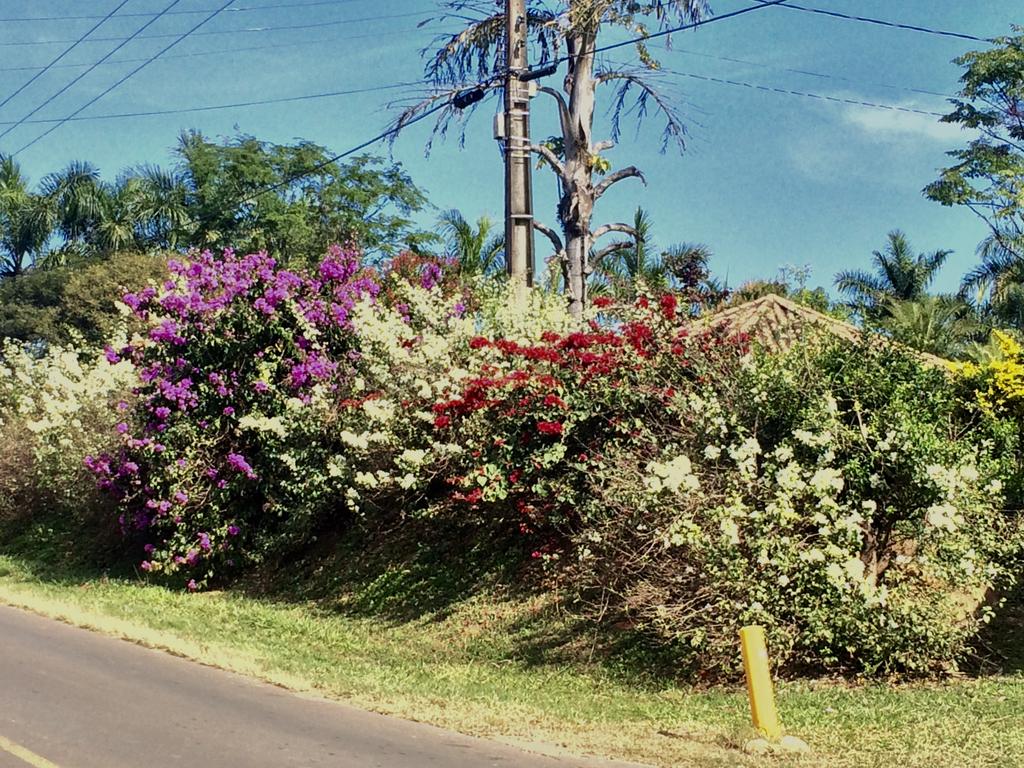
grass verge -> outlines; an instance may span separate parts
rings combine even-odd
[[[745,766],[767,762],[742,755],[738,747],[749,734],[747,704],[741,691],[721,689],[700,690],[632,677],[627,669],[587,663],[584,642],[575,658],[562,644],[557,660],[541,651],[549,637],[576,629],[543,595],[506,600],[478,591],[439,610],[395,618],[359,614],[322,599],[296,603],[229,592],[188,595],[133,580],[57,575],[16,557],[0,556],[0,601],[299,690],[313,691],[369,709],[540,750],[596,755],[662,766]],[[768,758],[772,766],[899,766],[903,767],[1024,766],[1024,679],[1018,673],[930,685],[862,686],[822,683],[787,683],[779,689],[780,709],[787,729],[812,744],[811,756]]]

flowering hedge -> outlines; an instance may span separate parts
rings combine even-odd
[[[1021,528],[1003,481],[1017,477],[1015,433],[994,412],[1015,400],[997,395],[1012,370],[976,370],[954,383],[891,349],[809,345],[782,356],[761,355],[741,336],[701,327],[670,293],[621,305],[599,297],[582,328],[568,313],[561,297],[458,276],[442,261],[407,254],[381,269],[366,270],[354,251],[334,247],[311,274],[283,269],[265,254],[195,254],[170,264],[169,280],[124,298],[143,334],[110,346],[100,366],[57,350],[40,359],[21,348],[6,347],[0,382],[0,437],[10,443],[26,429],[36,436],[37,466],[59,486],[82,455],[100,488],[116,501],[121,527],[143,572],[195,590],[225,577],[233,566],[281,558],[358,517],[383,524],[406,515],[450,518],[514,543],[603,615],[669,644],[703,675],[735,674],[735,631],[745,622],[763,623],[783,669],[875,672],[948,670],[962,658],[987,611],[981,598],[1012,585],[1022,549]],[[90,414],[88,428],[78,433],[78,412]],[[90,403],[83,386],[103,395]]]
[[[684,649],[693,668],[708,674],[736,674],[735,639],[738,628],[752,622],[766,626],[777,663],[785,671],[825,670],[877,674],[950,670],[963,657],[980,625],[991,615],[990,594],[1003,594],[1014,582],[1024,540],[1018,512],[1004,508],[1005,456],[961,408],[945,375],[893,350],[851,347],[841,344],[800,348],[785,356],[759,356],[736,372],[731,386],[722,381],[672,401],[652,429],[664,436],[656,459],[638,468],[634,448],[618,454],[602,478],[588,487],[594,499],[611,511],[605,522],[580,536],[578,577],[623,610],[638,625]]]
[[[129,363],[110,365],[100,356],[54,345],[42,356],[21,344],[8,340],[0,342],[0,522],[11,520],[29,523],[34,515],[57,515],[68,523],[87,520],[106,529],[100,517],[110,513],[82,464],[82,455],[107,449],[114,441],[110,427],[113,408],[135,379]],[[79,550],[86,548],[84,542],[78,542]]]

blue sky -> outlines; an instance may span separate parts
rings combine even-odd
[[[974,249],[986,230],[969,212],[944,208],[923,198],[920,191],[946,162],[944,152],[962,145],[967,137],[931,116],[778,93],[703,79],[709,78],[940,113],[949,107],[941,95],[956,92],[960,70],[951,59],[983,44],[835,19],[783,8],[767,8],[674,37],[671,51],[658,51],[666,71],[658,81],[675,98],[689,130],[686,152],[658,153],[660,128],[655,117],[608,155],[614,167],[635,164],[646,172],[648,186],[626,180],[600,202],[594,223],[629,219],[638,204],[652,212],[658,243],[703,242],[714,252],[713,270],[735,284],[752,277],[773,277],[784,264],[811,267],[811,284],[829,284],[836,270],[868,266],[871,250],[883,247],[888,230],[903,228],[918,251],[951,248],[954,253],[935,287],[950,291],[974,261]],[[418,80],[422,74],[421,49],[431,41],[435,22],[416,28],[435,8],[432,0],[287,0],[310,5],[226,12],[82,113],[81,117],[208,106],[373,87]],[[169,115],[69,122],[17,156],[33,180],[75,159],[89,159],[111,178],[124,166],[167,162],[179,131],[195,127],[214,137],[245,133],[276,142],[308,139],[340,151],[377,133],[394,116],[388,102],[413,93],[400,89],[277,104]],[[501,159],[491,133],[489,103],[468,126],[464,149],[452,138],[423,155],[430,124],[420,122],[399,139],[392,151],[439,208],[458,207],[468,217],[502,215]],[[92,26],[97,19],[66,19],[71,16],[105,15],[118,0],[0,0],[0,18],[59,17],[63,20],[0,21],[0,101],[65,47]],[[1024,23],[1019,0],[966,3],[954,0],[808,0],[813,6],[989,37],[1008,33],[1011,22]],[[112,58],[33,116],[36,121],[70,114],[138,64],[138,60],[157,51],[205,16],[201,13],[175,13],[159,20]],[[80,45],[57,66],[0,109],[0,122],[21,119],[118,43],[100,39]],[[555,181],[545,170],[535,174],[537,215],[554,225]],[[0,140],[1,152],[14,152],[49,126],[25,123]],[[105,22],[94,38],[126,37],[147,20],[142,15]],[[554,133],[549,105],[543,97],[534,102],[535,137]],[[121,13],[156,13],[170,0],[130,0]],[[180,0],[175,11],[196,11],[220,6],[220,0]],[[749,5],[745,0],[717,0],[713,9],[721,14]],[[236,0],[238,8],[280,4],[286,0]],[[607,133],[607,116],[601,111],[597,134]],[[628,60],[629,48],[613,54]]]

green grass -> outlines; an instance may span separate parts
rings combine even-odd
[[[537,749],[599,755],[663,766],[742,766],[747,765],[857,767],[1024,766],[1024,678],[1017,674],[992,675],[931,685],[855,686],[839,683],[789,683],[777,691],[786,730],[807,740],[815,751],[808,757],[750,758],[738,748],[749,735],[746,697],[737,689],[699,690],[640,673],[628,652],[591,663],[592,637],[544,591],[505,594],[485,586],[495,580],[470,576],[477,568],[440,569],[445,553],[395,559],[386,567],[370,568],[373,558],[315,557],[294,566],[290,583],[249,584],[246,590],[190,595],[137,581],[39,566],[24,554],[0,557],[0,601],[302,690],[311,690],[367,708]],[[473,551],[462,554],[470,565],[495,560]],[[482,570],[493,577],[507,565]]]

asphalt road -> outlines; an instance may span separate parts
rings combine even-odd
[[[154,768],[183,765],[201,768],[273,768],[330,766],[334,768],[572,768],[610,764],[544,757],[423,725],[365,712],[334,702],[294,694],[275,687],[7,607],[0,607],[0,768]]]

